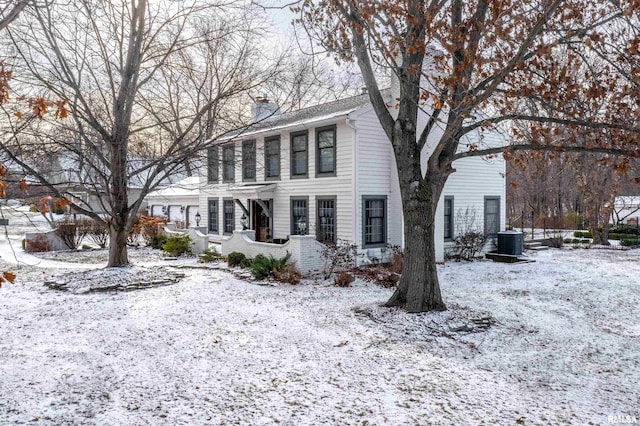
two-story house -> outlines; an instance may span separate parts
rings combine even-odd
[[[309,234],[321,241],[349,240],[356,243],[365,256],[380,258],[380,248],[392,245],[403,246],[403,218],[395,160],[391,146],[374,113],[367,94],[295,111],[279,114],[276,106],[261,98],[253,108],[255,124],[240,132],[218,141],[209,148],[201,172],[199,208],[211,239],[219,241],[244,227],[255,230],[256,241],[280,242],[292,235]],[[476,213],[476,226],[488,234],[494,234],[503,228],[505,223],[505,165],[502,157],[490,159],[470,157],[454,162],[455,173],[448,180],[438,207],[436,246],[438,261],[444,260],[445,248],[457,234],[456,215],[469,209]],[[464,144],[504,144],[504,136],[496,131],[468,136]]]

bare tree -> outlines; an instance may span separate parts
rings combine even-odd
[[[261,22],[250,10],[233,1],[207,2],[195,0],[187,2],[133,0],[129,2],[53,2],[34,9],[26,9],[8,32],[13,65],[23,82],[35,82],[37,91],[59,100],[69,112],[69,120],[47,120],[38,126],[31,127],[29,137],[10,137],[0,143],[3,152],[58,197],[71,198],[65,182],[54,182],[36,169],[24,154],[35,149],[66,156],[77,169],[79,182],[94,189],[107,213],[106,218],[91,210],[87,204],[74,200],[75,209],[107,225],[110,231],[109,266],[128,265],[127,237],[144,196],[168,176],[192,167],[189,161],[206,147],[210,139],[242,124],[225,115],[241,97],[265,84],[279,72],[278,61],[268,56],[260,41]],[[134,198],[128,191],[132,181],[142,188]],[[18,123],[26,117],[17,118],[7,116]]]
[[[574,72],[586,61],[591,59],[590,49],[601,39],[625,48],[633,41],[620,23],[625,15],[636,13],[640,5],[636,2],[602,4],[585,0],[537,0],[526,2],[482,0],[419,0],[366,2],[362,1],[306,0],[300,10],[302,23],[319,42],[341,59],[357,61],[377,116],[392,145],[397,162],[404,216],[405,266],[399,286],[388,302],[388,306],[405,306],[409,313],[444,309],[435,262],[434,233],[436,207],[447,178],[455,172],[454,161],[461,158],[502,153],[506,147],[461,147],[460,140],[466,133],[516,121],[530,122],[532,134],[545,136],[542,140],[550,140],[555,125],[579,128],[616,130],[616,137],[609,139],[610,144],[582,146],[570,139],[557,143],[519,143],[518,149],[580,152],[586,149],[608,153],[637,155],[637,110],[632,107],[638,93],[618,83],[621,74],[611,67],[601,73]],[[373,70],[376,65],[386,67],[397,81],[397,90],[390,99],[385,98]],[[607,94],[607,107],[605,111],[582,107],[585,102],[600,105]],[[600,49],[603,55],[612,55],[612,50]]]

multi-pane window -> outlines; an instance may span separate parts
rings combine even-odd
[[[223,182],[233,182],[235,178],[235,161],[234,157],[235,153],[233,144],[230,144],[223,147]]]
[[[450,196],[446,196],[444,200],[444,240],[452,240],[454,237],[454,220],[453,216],[454,206],[454,197]]]
[[[297,133],[291,134],[291,178],[300,177],[306,177],[308,173],[308,135],[307,131],[302,133]]]
[[[368,247],[386,244],[386,197],[373,197],[365,196],[363,199],[363,214],[364,218],[363,223],[363,238],[364,236],[363,246]]]
[[[332,127],[318,129],[316,133],[317,153],[317,175],[335,175],[336,169],[336,130],[335,126],[330,126]]]
[[[212,233],[218,233],[218,200],[208,200],[208,231]]]
[[[219,152],[218,147],[212,147],[207,150],[207,183],[218,183],[219,156]]]
[[[308,235],[308,198],[291,198],[291,235]]]
[[[336,200],[335,199],[317,199],[316,203],[317,205],[317,221],[316,232],[318,241],[325,242],[336,242]]]
[[[223,200],[223,224],[224,228],[223,230],[225,234],[229,234],[233,233],[234,227],[234,200]]]
[[[256,176],[256,145],[255,140],[248,140],[242,142],[242,158],[243,180],[255,180]]]
[[[495,236],[499,232],[500,228],[500,197],[485,197],[484,214],[485,221],[484,226],[485,235],[490,236]]]
[[[271,138],[265,138],[265,179],[271,179],[278,178],[280,175],[280,137],[273,137]]]

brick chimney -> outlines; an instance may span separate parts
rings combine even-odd
[[[275,117],[280,114],[279,110],[279,106],[275,103],[270,101],[266,95],[256,98],[251,108],[252,121],[255,122],[263,121],[263,120]]]

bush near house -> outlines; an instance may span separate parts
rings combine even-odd
[[[246,257],[243,253],[239,252],[232,252],[228,254],[227,258],[227,262],[230,267],[240,266],[240,265],[246,258]]]
[[[295,265],[289,263],[284,265],[281,269],[278,270],[273,273],[276,280],[282,282],[294,285],[299,284],[301,279],[301,273],[296,269]]]
[[[288,252],[287,255],[280,259],[277,259],[272,256],[267,257],[263,255],[258,255],[252,260],[249,268],[253,276],[257,279],[263,279],[271,276],[275,277],[275,273],[279,272],[286,264],[290,258],[290,254]]]
[[[328,242],[324,242],[321,256],[325,262],[324,278],[327,279],[337,270],[349,269],[354,267],[357,253],[357,245],[348,240],[343,240],[339,239],[336,243]]]
[[[457,236],[455,239],[454,253],[453,257],[459,260],[462,259],[469,261],[473,260],[482,250],[487,242],[487,238],[482,231],[470,230]]]
[[[162,247],[166,241],[167,241],[168,237],[162,234],[158,234],[158,235],[153,236],[150,245],[153,249],[162,249]]]
[[[224,260],[224,256],[216,251],[214,250],[207,250],[200,256],[199,261],[201,263],[208,263],[217,261]]]
[[[138,228],[138,233],[142,238],[146,245],[152,245],[155,237],[159,235],[158,225],[167,223],[167,220],[164,218],[152,216],[140,216],[139,221],[133,226]]]
[[[184,254],[191,254],[191,247],[193,243],[190,237],[186,235],[182,236],[174,236],[168,237],[166,241],[162,246],[163,251],[168,254],[176,257],[180,256]]]
[[[245,257],[247,256],[240,252],[231,252],[227,257],[227,264],[232,267],[239,266],[243,268],[248,269],[255,278],[261,280],[271,277],[281,282],[292,284],[299,284],[301,275],[294,265],[287,263],[291,256],[288,252],[284,257],[279,259],[272,256],[266,256],[259,254],[253,259]]]

